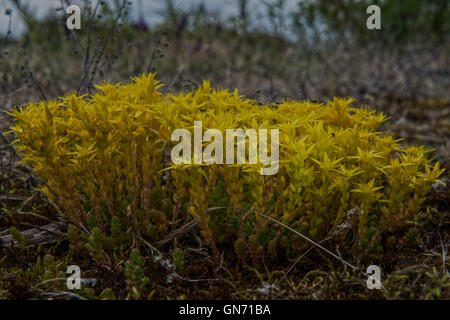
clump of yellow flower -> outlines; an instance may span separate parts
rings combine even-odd
[[[403,147],[391,136],[376,130],[386,118],[380,113],[350,106],[352,99],[336,99],[323,104],[307,101],[285,101],[276,105],[261,105],[234,92],[211,89],[207,80],[196,91],[175,95],[158,92],[161,85],[152,74],[144,74],[128,84],[105,84],[97,87],[99,93],[82,96],[70,93],[61,99],[29,104],[12,112],[17,121],[13,129],[17,136],[16,145],[23,157],[23,162],[30,164],[42,181],[41,189],[63,216],[89,232],[90,224],[107,237],[112,237],[114,227],[133,234],[133,239],[156,241],[193,218],[198,219],[203,237],[213,248],[229,240],[236,241],[236,248],[249,247],[253,257],[267,248],[271,250],[284,243],[289,251],[293,247],[286,243],[288,231],[261,218],[250,215],[242,208],[252,208],[318,239],[337,230],[346,220],[349,210],[359,207],[357,221],[351,228],[354,243],[362,243],[370,229],[391,230],[404,225],[418,214],[430,188],[442,172],[438,163],[431,165],[424,147]],[[280,130],[280,168],[275,176],[262,176],[257,165],[172,165],[165,155],[176,144],[170,140],[172,131],[179,128],[193,129],[194,120],[203,121],[203,130],[214,128],[221,130],[240,128],[267,129],[276,128]],[[207,210],[212,207],[227,207],[222,210]]]

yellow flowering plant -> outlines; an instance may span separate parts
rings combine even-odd
[[[404,147],[390,135],[377,131],[385,116],[365,108],[351,107],[353,100],[335,98],[325,104],[308,101],[286,100],[276,105],[262,105],[233,91],[212,89],[208,81],[194,91],[176,95],[157,91],[161,86],[153,74],[143,74],[127,84],[105,84],[97,86],[98,92],[91,95],[68,94],[59,100],[42,101],[18,108],[11,112],[17,121],[11,130],[18,136],[14,143],[23,157],[22,162],[30,165],[42,181],[41,190],[62,216],[79,228],[73,232],[85,235],[73,239],[83,239],[95,259],[105,260],[103,252],[128,249],[143,239],[150,242],[162,239],[170,232],[194,219],[198,220],[203,239],[218,253],[218,247],[233,243],[240,259],[250,257],[256,264],[267,251],[274,256],[283,253],[292,254],[296,251],[291,232],[261,217],[252,214],[250,209],[260,212],[317,240],[331,234],[340,234],[347,247],[356,248],[366,247],[376,232],[391,231],[405,226],[420,212],[427,193],[442,173],[438,163],[432,165],[424,147]],[[260,164],[173,164],[167,155],[176,143],[170,140],[174,129],[183,128],[193,132],[193,121],[202,121],[203,129],[216,128],[223,132],[227,129],[278,129],[280,150],[279,169],[275,175],[264,176],[259,173]],[[359,213],[343,232],[342,225],[349,222],[349,212]]]

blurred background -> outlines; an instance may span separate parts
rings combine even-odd
[[[355,105],[366,105],[391,115],[385,129],[411,143],[420,143],[436,148],[435,157],[448,166],[450,150],[450,94],[449,40],[450,10],[448,0],[345,0],[142,0],[73,1],[63,0],[0,0],[0,106],[3,110],[32,101],[58,97],[69,91],[92,92],[94,84],[108,79],[113,82],[124,81],[143,72],[158,72],[158,78],[166,85],[162,90],[174,92],[193,89],[204,79],[210,79],[214,87],[238,89],[240,93],[263,103],[276,103],[286,98],[325,101],[335,96],[350,96],[356,99]],[[66,29],[66,7],[75,3],[82,8],[81,30]],[[374,3],[381,8],[381,30],[368,30],[366,8]],[[2,131],[9,125],[6,116],[2,116]]]

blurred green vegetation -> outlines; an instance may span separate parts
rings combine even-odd
[[[330,0],[308,0],[298,2],[298,11],[293,13],[293,18],[299,33],[304,33],[310,29],[322,26],[327,34],[339,40],[343,37],[349,37],[354,41],[378,41],[383,43],[402,42],[422,40],[439,42],[445,40],[450,30],[450,3],[446,0],[349,0],[342,1]],[[365,9],[370,5],[378,5],[381,10],[381,21],[382,29],[376,32],[368,32],[365,22],[368,16]]]

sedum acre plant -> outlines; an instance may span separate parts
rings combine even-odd
[[[363,108],[350,107],[351,99],[335,99],[324,104],[286,100],[277,105],[263,105],[239,95],[238,91],[213,90],[207,80],[196,91],[177,95],[161,93],[154,74],[144,74],[128,84],[105,84],[97,86],[98,93],[81,96],[69,94],[60,99],[33,103],[13,111],[16,122],[12,130],[17,136],[15,143],[23,157],[23,162],[32,166],[42,182],[40,189],[59,212],[79,228],[72,233],[84,240],[94,258],[103,260],[103,251],[127,250],[142,240],[157,241],[192,219],[198,220],[203,239],[217,252],[218,247],[233,243],[238,256],[244,260],[251,258],[256,264],[266,252],[273,256],[295,253],[292,233],[258,216],[252,215],[250,209],[263,213],[315,239],[337,233],[348,248],[364,248],[377,235],[404,227],[419,214],[427,193],[442,173],[438,163],[432,166],[422,146],[403,147],[392,136],[377,131],[386,116]],[[192,134],[194,121],[202,121],[203,129],[214,128],[224,132],[228,129],[279,129],[279,169],[276,174],[264,176],[259,171],[261,164],[174,164],[167,155],[177,142],[171,141],[171,133],[178,128],[188,129]]]

